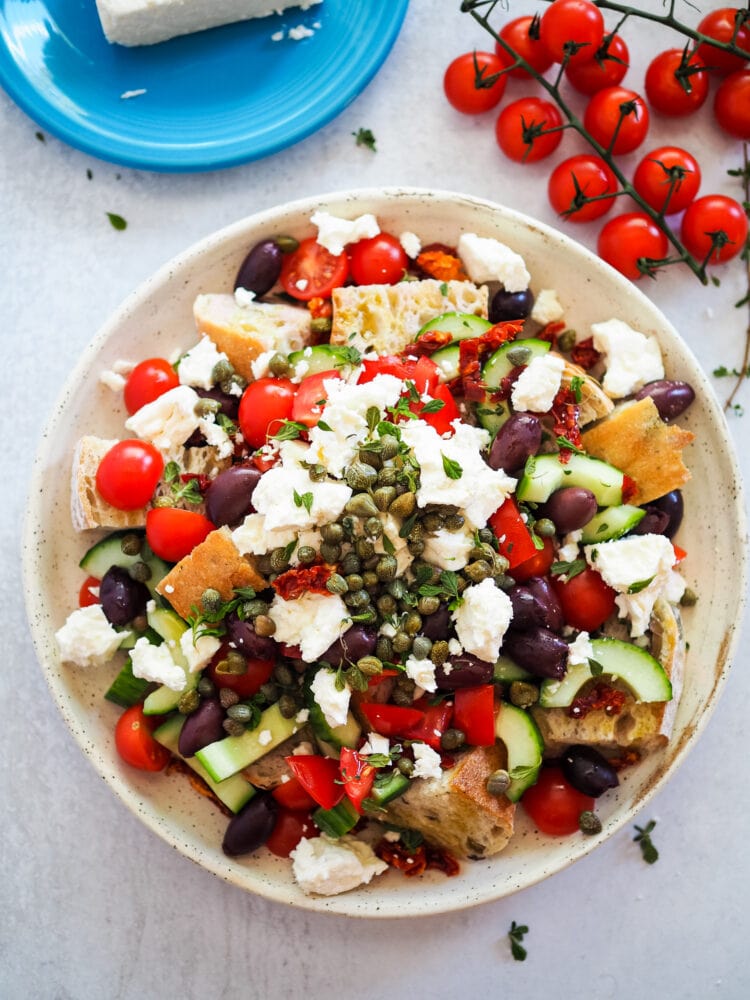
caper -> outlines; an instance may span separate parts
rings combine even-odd
[[[698,597],[694,590],[688,587],[686,587],[681,597],[679,602],[681,606],[688,607],[694,606],[697,603]]]
[[[492,566],[487,562],[483,560],[478,560],[467,565],[464,569],[465,574],[473,583],[478,583],[488,578],[493,575]]]
[[[445,519],[438,512],[429,512],[423,519],[423,526],[424,530],[430,533],[434,533],[442,529],[445,523]]]
[[[269,704],[276,702],[279,698],[280,694],[278,686],[270,680],[260,686],[259,692]]]
[[[317,552],[312,546],[306,545],[299,546],[296,552],[297,558],[300,564],[305,565],[309,565],[313,563],[317,557]]]
[[[227,653],[226,657],[217,664],[215,669],[217,674],[221,674],[237,676],[244,675],[247,670],[247,662],[244,656],[238,650],[230,649]]]
[[[356,664],[357,668],[366,676],[375,676],[381,673],[383,669],[383,662],[375,656],[370,655],[360,658]]]
[[[490,544],[486,543],[482,543],[472,547],[469,552],[469,557],[470,561],[483,560],[491,563],[495,554],[494,550]]]
[[[211,376],[213,383],[218,383],[231,378],[235,371],[233,365],[226,359],[220,359],[214,366],[212,370]]]
[[[399,654],[408,652],[411,648],[412,642],[412,637],[404,631],[398,631],[394,637],[393,636],[392,644],[394,652],[399,653]]]
[[[365,608],[370,602],[370,596],[366,590],[360,589],[361,590],[351,591],[343,596],[344,603],[350,608],[357,609]]]
[[[466,740],[466,736],[463,731],[455,728],[448,728],[442,735],[440,741],[441,748],[447,751],[457,750],[465,744]]]
[[[396,766],[399,772],[409,778],[413,774],[415,767],[414,761],[407,757],[400,757],[397,762]]]
[[[241,702],[227,708],[227,714],[228,718],[244,723],[251,721],[253,714],[251,707],[248,705]]]
[[[379,453],[373,450],[362,448],[358,454],[358,460],[366,465],[370,466],[378,472],[382,466],[382,459]]]
[[[407,491],[396,497],[389,507],[389,511],[396,516],[404,518],[408,518],[414,511],[416,507],[416,495],[411,491]]]
[[[344,477],[348,486],[356,490],[366,490],[375,485],[377,478],[377,471],[370,466],[356,460],[346,468]]]
[[[344,508],[347,513],[357,517],[366,518],[373,517],[377,519],[378,509],[372,497],[366,493],[357,493],[348,500]]]
[[[355,550],[357,555],[364,560],[368,559],[375,554],[374,542],[364,538],[358,538],[355,543]]]
[[[353,573],[359,573],[361,570],[361,561],[355,553],[350,551],[343,556],[340,565],[341,572],[345,575]]]
[[[394,650],[391,639],[385,636],[379,636],[377,640],[375,651],[376,656],[383,662],[392,662]]]
[[[539,699],[539,688],[535,684],[522,681],[515,681],[511,683],[509,690],[509,698],[512,704],[522,708],[527,708],[536,703]]]
[[[504,555],[494,552],[492,559],[494,573],[492,575],[497,575],[506,573],[510,564],[508,559]]]
[[[146,562],[139,561],[128,567],[128,572],[131,578],[138,582],[146,582],[151,578],[152,574],[151,568]]]
[[[268,369],[271,374],[278,377],[283,377],[289,374],[291,370],[291,366],[287,356],[277,351],[270,359],[268,365]]]
[[[200,695],[196,689],[192,689],[181,693],[177,707],[179,713],[183,715],[188,715],[196,711],[200,704]]]
[[[371,516],[364,522],[364,529],[367,536],[373,538],[379,538],[383,533],[383,524],[379,517],[375,516]]]
[[[270,554],[264,554],[256,557],[256,567],[259,573],[264,576],[268,576],[272,571]]]
[[[407,541],[412,542],[423,541],[425,536],[425,531],[421,521],[415,521],[410,530],[407,536]]]
[[[324,466],[316,463],[309,467],[308,472],[308,476],[312,482],[322,482],[326,480],[328,476],[327,471]]]
[[[336,522],[335,522],[322,526],[320,533],[323,541],[333,544],[338,544],[342,542],[344,538],[344,531],[342,525]]]
[[[216,689],[215,685],[209,676],[206,675],[201,677],[198,683],[197,688],[198,693],[203,697],[210,697],[215,694]]]
[[[409,552],[414,556],[419,556],[424,553],[426,546],[424,541],[420,540],[410,541],[407,544]]]
[[[330,593],[338,595],[345,594],[348,590],[348,585],[345,578],[339,574],[332,574],[326,582],[326,588]]]
[[[349,515],[341,517],[340,522],[344,531],[346,539],[353,539],[356,532],[357,526],[355,518]]]
[[[400,447],[399,441],[397,439],[393,434],[381,434],[382,447],[381,454],[384,460],[392,459],[399,453]]]
[[[534,530],[537,535],[543,538],[546,537],[553,537],[556,533],[556,527],[553,521],[548,518],[540,518],[534,522]]]
[[[557,338],[557,346],[559,350],[566,353],[570,352],[575,345],[576,341],[576,332],[572,329],[566,329],[559,334]]]
[[[602,824],[600,820],[592,810],[583,810],[579,817],[579,827],[582,832],[587,835],[596,835],[602,831]]]
[[[433,663],[437,666],[442,666],[448,658],[449,654],[449,646],[447,640],[438,640],[433,643],[430,657]]]
[[[383,466],[378,473],[377,482],[378,487],[391,487],[395,485],[396,479],[396,470],[391,466]]]
[[[311,320],[310,327],[312,333],[317,335],[328,334],[332,328],[332,321],[331,317],[319,316],[321,317],[315,317]]]
[[[407,634],[413,636],[418,633],[422,626],[422,616],[416,611],[410,611],[406,616],[402,628]]]
[[[493,796],[501,796],[505,794],[510,786],[511,781],[509,773],[503,769],[497,769],[488,776],[486,783],[486,789],[487,793]]]
[[[273,241],[282,253],[287,254],[295,252],[299,247],[299,243],[297,239],[289,235],[284,234],[273,237]]]
[[[500,589],[507,591],[513,588],[517,584],[513,577],[503,574],[498,574],[495,578],[495,585]]]
[[[382,485],[377,488],[371,496],[376,506],[379,511],[387,511],[397,496],[396,489],[391,485]]]
[[[277,683],[283,687],[289,687],[294,681],[294,675],[290,667],[283,663],[278,663],[275,667],[272,676]]]
[[[194,412],[197,417],[206,417],[218,413],[221,408],[221,403],[217,400],[209,398],[202,398],[197,401],[194,407]]]
[[[403,578],[397,577],[397,578],[389,582],[387,588],[388,593],[397,600],[402,600],[407,592],[409,587]]]
[[[398,565],[396,557],[387,553],[379,557],[375,570],[378,581],[385,582],[393,581],[396,577]]]
[[[296,698],[292,695],[288,693],[283,693],[278,700],[279,713],[285,718],[289,719],[294,717],[299,711],[299,704]]]
[[[413,694],[406,690],[395,686],[391,694],[391,698],[394,704],[401,707],[407,707],[411,705],[413,701]]]
[[[519,345],[508,349],[506,356],[508,361],[512,367],[519,367],[528,364],[531,357],[531,350],[527,347]]]
[[[417,602],[417,610],[421,615],[426,616],[435,613],[438,609],[440,605],[440,601],[438,597],[434,596],[421,596]]]
[[[417,635],[414,639],[412,647],[412,655],[419,660],[427,659],[430,655],[433,645],[432,640],[425,636]]]
[[[346,576],[346,581],[348,589],[353,591],[356,590],[363,589],[364,585],[363,577],[360,574],[354,573]]]
[[[230,718],[225,718],[222,723],[223,728],[228,735],[233,736],[242,736],[246,730],[245,724],[237,720]]]
[[[134,556],[140,554],[143,542],[142,537],[134,533],[128,533],[122,537],[120,544],[121,551],[127,555]]]
[[[326,563],[333,564],[338,562],[341,557],[342,551],[341,545],[327,542],[322,542],[320,548],[320,555]]]
[[[220,592],[213,588],[208,588],[201,594],[201,604],[204,611],[210,613],[218,611],[222,603],[222,598]]]
[[[269,637],[274,635],[276,631],[276,624],[270,616],[266,615],[260,615],[255,618],[254,624],[255,632],[262,637]]]
[[[379,580],[377,574],[371,570],[365,570],[362,575],[363,585],[365,589],[372,593],[379,589]]]
[[[267,614],[269,607],[268,602],[258,598],[243,602],[242,609],[243,615],[245,619],[251,619],[263,614]]]
[[[490,528],[485,527],[480,529],[477,533],[478,538],[480,543],[486,543],[492,545],[493,541],[495,537],[494,534]]]
[[[219,690],[219,698],[222,708],[226,709],[239,702],[239,695],[234,690],[224,687]]]
[[[455,513],[447,516],[445,520],[445,529],[450,532],[460,531],[465,526],[465,518],[462,514]]]
[[[278,547],[271,552],[271,567],[276,573],[285,571],[289,565],[289,558],[287,549],[283,547]]]

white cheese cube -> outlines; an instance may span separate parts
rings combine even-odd
[[[456,624],[456,632],[464,650],[484,661],[493,663],[497,660],[503,639],[513,615],[512,603],[505,592],[496,587],[492,579],[487,579],[478,584],[467,587],[462,594],[463,600],[452,616]]]
[[[478,284],[490,282],[501,282],[506,291],[514,293],[524,291],[529,287],[530,275],[521,256],[506,245],[495,239],[482,237],[472,233],[463,233],[458,242],[458,253],[471,280]]]
[[[317,242],[335,256],[340,255],[346,246],[366,238],[371,238],[379,234],[380,229],[374,214],[364,214],[353,220],[347,220],[333,215],[324,211],[317,211],[311,217],[311,221],[318,229]]]
[[[219,351],[213,341],[208,336],[203,335],[200,341],[185,354],[180,361],[178,369],[178,376],[181,384],[209,390],[214,386],[213,370],[219,362],[228,360],[227,355]]]
[[[332,643],[338,639],[345,626],[345,621],[349,615],[349,610],[339,596],[306,593],[291,601],[285,601],[278,595],[274,597],[268,613],[276,625],[275,640],[293,646],[300,646],[303,661],[310,663],[319,659]]]
[[[129,636],[129,631],[117,632],[108,621],[100,604],[94,604],[74,611],[69,615],[65,623],[56,633],[56,637],[62,661],[85,668],[100,666],[109,661],[123,640]]]
[[[178,458],[182,446],[199,426],[201,420],[194,411],[200,397],[191,387],[180,385],[170,390],[143,406],[125,421],[125,428],[135,433],[139,438],[149,441],[167,458]]]
[[[131,652],[132,671],[134,676],[163,685],[174,691],[183,691],[186,685],[186,678],[185,671],[174,660],[166,642],[158,646],[152,644],[144,637],[139,638]]]
[[[340,690],[336,685],[336,672],[325,669],[319,669],[315,675],[311,684],[311,691],[316,702],[320,708],[328,725],[333,728],[346,723],[348,713],[351,691],[346,682]]]
[[[603,354],[606,370],[602,383],[603,390],[612,398],[617,399],[631,395],[648,382],[664,378],[664,368],[658,341],[637,331],[621,320],[613,319],[606,322],[591,324],[594,348]]]
[[[348,835],[333,841],[324,834],[314,838],[303,838],[290,854],[293,864],[293,875],[302,890],[307,893],[317,893],[323,895],[333,895],[353,889],[360,885],[369,883],[374,876],[385,871],[388,866],[375,855],[369,845]]]
[[[534,413],[544,413],[550,409],[559,390],[565,365],[563,358],[556,355],[547,354],[533,357],[520,374],[513,388],[511,398],[513,408],[518,411],[528,411]]]

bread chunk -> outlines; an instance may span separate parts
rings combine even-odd
[[[507,844],[513,832],[515,805],[505,797],[491,796],[486,790],[487,777],[505,764],[505,749],[496,746],[475,748],[465,753],[453,767],[443,771],[439,779],[414,779],[407,792],[388,805],[385,818],[388,822],[418,830],[430,844],[444,849],[459,857],[486,858],[501,851]]]
[[[273,750],[263,756],[242,771],[243,776],[255,786],[262,789],[270,790],[282,784],[291,776],[291,772],[286,762],[285,758],[294,754],[296,748],[306,742],[314,746],[314,737],[312,727],[307,723]]]
[[[479,287],[468,281],[450,281],[443,283],[432,278],[418,281],[404,281],[394,285],[347,286],[333,290],[333,322],[330,340],[335,344],[353,346],[362,352],[373,350],[381,354],[395,354],[404,350],[425,323],[443,313],[453,311],[487,317],[488,305],[488,292],[485,286]]]
[[[146,515],[146,508],[124,511],[115,508],[103,499],[96,488],[96,476],[99,465],[105,454],[116,444],[118,440],[107,440],[91,435],[80,438],[74,453],[72,465],[71,502],[71,516],[74,529],[80,531],[96,528],[116,529],[145,527]]]

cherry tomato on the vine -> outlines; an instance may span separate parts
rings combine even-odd
[[[539,73],[544,73],[554,62],[539,37],[539,21],[531,15],[525,15],[517,18],[504,25],[499,32],[500,37],[520,56]],[[524,78],[529,79],[530,75],[523,67],[517,67],[509,71],[508,75],[518,78]],[[496,50],[501,59],[508,60],[508,54],[502,46],[496,42]]]
[[[171,389],[179,385],[179,378],[176,372],[166,359],[160,358],[151,358],[140,362],[128,376],[123,391],[125,405],[129,414],[133,414],[143,406],[151,402]]]
[[[328,298],[334,289],[343,285],[348,277],[348,259],[346,253],[334,255],[311,237],[301,241],[294,252],[284,255],[279,279],[285,291],[293,297],[306,302],[315,297]]]
[[[732,74],[723,81],[716,93],[714,103],[714,115],[721,128],[732,135],[745,140],[750,140],[750,68]]]
[[[149,546],[156,555],[167,561],[176,563],[187,555],[215,529],[214,524],[199,512],[167,507],[157,507],[148,511],[146,517],[146,535]]]
[[[725,233],[722,243],[711,254],[710,263],[716,264],[727,261],[742,251],[748,232],[748,221],[744,210],[738,202],[728,196],[714,194],[704,196],[694,201],[688,208],[683,216],[681,228],[681,239],[686,248],[699,261],[704,260],[711,250],[714,233]]]
[[[664,146],[653,150],[644,157],[636,168],[633,178],[633,185],[640,196],[655,210],[671,214],[683,211],[695,198],[701,182],[701,171],[698,163],[692,155],[680,147]]]
[[[611,169],[602,158],[592,154],[579,154],[563,161],[553,170],[548,183],[548,195],[550,203],[556,212],[572,222],[587,222],[600,217],[608,212],[614,204],[614,195],[618,187],[617,179]],[[580,195],[592,198],[596,197],[602,199],[585,203],[571,211]],[[600,197],[609,194],[613,197]]]
[[[600,257],[634,282],[644,275],[638,262],[644,259],[660,260],[666,257],[668,249],[668,241],[666,236],[656,224],[646,214],[639,212],[621,214],[608,221],[600,232],[597,249]]]
[[[508,65],[509,59],[494,53],[477,51],[462,54],[451,62],[444,74],[444,91],[449,102],[456,110],[464,114],[479,114],[490,110],[497,106],[503,96],[507,83],[507,75],[503,75],[492,81],[490,80]]]
[[[596,141],[607,150],[612,143],[612,153],[621,154],[630,152],[637,148],[644,140],[648,131],[650,119],[648,109],[642,97],[632,90],[619,86],[613,86],[601,90],[594,94],[586,108],[584,116],[584,125]]]
[[[555,836],[562,836],[574,833],[579,829],[579,820],[581,812],[593,810],[595,803],[594,798],[585,795],[577,790],[565,780],[559,767],[551,766],[541,768],[537,782],[526,791],[521,800],[524,809],[541,832]]]
[[[534,162],[551,155],[560,143],[562,136],[562,118],[556,106],[550,102],[534,97],[527,97],[512,102],[503,109],[498,117],[495,128],[497,142],[500,148],[507,157],[518,162]]]
[[[668,116],[680,116],[692,113],[704,103],[708,94],[709,84],[709,77],[703,63],[692,53],[687,58],[682,49],[677,48],[665,51],[657,55],[650,63],[645,76],[645,88],[647,97],[653,108]]]
[[[377,236],[359,241],[352,246],[349,254],[351,275],[357,285],[381,284],[394,284],[402,280],[409,263],[409,258],[397,238],[387,233],[380,232]]]
[[[159,481],[164,467],[164,461],[159,451],[150,443],[136,439],[127,439],[116,443],[102,458],[96,473],[96,488],[105,501],[120,510],[136,510],[144,506],[150,500]]]
[[[696,51],[696,55],[710,70],[722,75],[732,73],[742,69],[750,58],[750,21],[746,20],[738,29],[735,42],[738,48],[748,53],[745,58],[720,49],[708,42],[701,42]],[[736,18],[742,12],[736,8],[726,7],[709,12],[700,22],[697,31],[722,43],[729,43],[734,35]]]
[[[592,58],[602,42],[604,34],[604,23],[602,14],[590,0],[555,0],[542,14],[540,29],[541,40],[554,62],[562,63],[566,54],[566,44],[572,42],[582,47],[570,55],[569,62],[584,61]]]
[[[571,62],[565,69],[566,77],[574,88],[583,94],[591,95],[607,87],[618,85],[623,79],[629,67],[629,51],[625,42],[618,33],[606,37],[601,49],[593,58]]]
[[[239,406],[238,419],[241,431],[246,442],[253,448],[260,448],[278,431],[283,421],[291,418],[296,390],[296,386],[288,379],[264,377],[249,384],[244,393]]]
[[[118,720],[115,729],[115,745],[119,755],[127,763],[139,769],[149,771],[159,771],[165,768],[171,757],[171,753],[154,739],[152,732],[155,721],[152,717],[144,716],[142,704],[137,704],[125,710]]]

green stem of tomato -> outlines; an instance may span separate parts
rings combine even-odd
[[[748,322],[746,330],[743,357],[738,376],[734,386],[724,405],[725,410],[730,409],[741,386],[745,380],[750,362],[750,234],[747,239],[745,261],[747,276],[747,293],[746,298],[748,313]],[[747,213],[747,206],[750,202],[750,162],[747,143],[743,143],[743,168],[741,172],[745,207]]]

